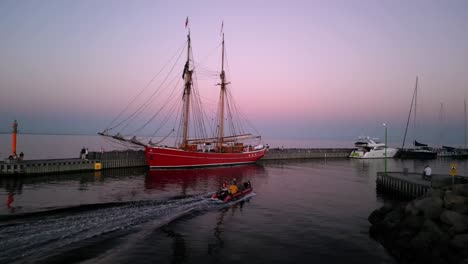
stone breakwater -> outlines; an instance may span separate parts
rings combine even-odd
[[[402,263],[447,263],[468,264],[468,184],[455,184],[455,185],[431,190],[425,195],[406,204],[392,205],[386,205],[379,209],[372,212],[368,219],[371,223],[370,233],[373,238],[379,241]]]

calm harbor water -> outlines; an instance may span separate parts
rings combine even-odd
[[[0,178],[0,263],[77,263],[237,263],[242,260],[251,263],[396,263],[380,244],[370,238],[368,234],[369,225],[367,218],[372,211],[384,204],[384,198],[375,193],[375,175],[385,167],[382,160],[359,160],[337,159],[300,161],[270,162],[253,165],[185,170],[162,170],[148,171],[144,169],[113,170],[91,173],[30,177]],[[250,180],[254,187],[255,196],[242,203],[224,205],[206,198],[224,182],[234,178],[239,181]],[[427,162],[413,161],[389,160],[389,170],[396,170],[405,167],[412,171],[421,171]],[[430,162],[436,173],[445,173],[451,160],[435,160]],[[466,174],[468,164],[459,161],[459,172]]]

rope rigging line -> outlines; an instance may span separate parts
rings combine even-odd
[[[133,113],[128,117],[110,129],[108,130],[111,130],[119,126],[125,122],[132,118],[136,115],[144,110],[149,104],[149,103],[155,95],[156,95],[167,80],[170,75],[173,71],[182,54],[182,51],[179,55],[179,56],[174,64],[171,69],[167,76],[165,77],[163,81],[153,93],[146,101],[142,106],[141,106]]]
[[[154,143],[151,144],[153,145],[157,145],[159,144],[168,138],[174,131],[174,129],[172,129],[168,134],[159,141],[158,141]],[[151,142],[151,141],[152,140],[148,141]]]
[[[170,120],[175,111],[180,105],[180,104],[179,100],[176,100],[176,103],[172,105],[172,106],[168,111],[168,113],[161,122],[160,126],[158,127],[152,135],[151,138],[155,137],[156,134],[163,128],[164,128],[165,124]],[[175,128],[171,129],[174,130],[174,129]]]
[[[197,75],[194,79],[194,91],[193,96],[194,94],[195,103],[193,107],[193,110],[195,122],[195,131],[196,137],[200,138],[202,137],[206,137],[205,123],[204,116],[204,110],[202,106],[202,104],[201,97],[199,93]]]
[[[227,114],[228,127],[231,134],[232,135],[237,135],[238,133],[238,131],[236,131],[236,127],[234,123],[234,116],[232,112],[232,109],[230,103],[231,101],[228,95],[226,102]]]
[[[242,122],[245,122],[248,127],[252,129],[255,132],[256,136],[260,134],[253,124],[250,121],[247,117],[240,109],[235,101],[233,96],[232,95],[230,90],[233,88],[232,82],[230,85],[231,89],[228,90],[229,97],[231,101],[231,105],[233,106],[235,114],[236,112],[238,116],[238,128],[241,128],[242,133],[244,132],[242,131],[247,131],[244,126]],[[225,59],[228,77],[230,78],[230,68],[229,59],[227,48],[225,48]]]
[[[135,146],[135,144],[127,143],[129,142],[122,141],[109,137],[104,137],[104,138],[112,143],[120,145],[126,147],[126,148],[135,150],[140,149],[143,147],[141,146]]]
[[[124,112],[129,108],[131,104],[133,104],[136,99],[145,91],[156,78],[176,56],[176,55],[181,53],[185,48],[185,47],[187,44],[187,42],[185,42],[183,46],[176,51],[176,53],[174,53],[170,60],[168,60],[166,64],[160,69],[158,73],[156,73],[153,77],[141,91],[130,101],[127,105],[117,116],[117,117],[112,120],[106,127],[110,127],[115,121],[119,119]],[[112,128],[108,129],[111,130]]]
[[[150,101],[149,101],[147,102],[146,102],[143,108],[134,115],[134,119],[130,120],[129,121],[129,122],[124,125],[119,132],[123,133],[123,129],[124,130],[131,125],[131,123],[135,121],[137,117],[143,113],[146,108],[150,105]],[[180,80],[178,76],[176,75],[168,82],[167,86],[168,86],[176,80]],[[167,103],[168,101],[167,101],[163,104],[163,108]],[[133,133],[128,133],[131,134]]]
[[[175,129],[175,125],[179,122],[177,122],[179,117],[180,117],[181,109],[182,111],[181,102],[179,101],[177,101],[177,103],[174,107],[175,109],[179,109],[177,111],[177,113],[175,113],[175,117],[174,122],[172,127],[173,127],[172,131],[176,130]],[[161,125],[153,134],[152,137],[153,138],[156,134],[162,127]]]
[[[194,60],[194,65],[197,70],[197,75],[199,80],[208,80],[213,79],[219,77],[220,71],[218,70],[214,70],[204,66],[203,67],[203,63],[209,59],[207,58],[209,58],[215,54],[219,52],[218,51],[222,44],[218,44],[215,48],[211,49],[211,53],[210,51],[204,58],[199,61],[201,62],[195,62]]]
[[[169,96],[169,99],[164,102],[156,113],[143,125],[139,128],[134,131],[135,132],[130,133],[130,135],[135,134],[136,134],[145,128],[150,122],[154,120],[159,113],[161,113],[164,108],[171,102],[175,100],[176,97],[174,95],[176,89],[179,85],[180,81],[180,77],[176,79],[178,80],[171,92]]]

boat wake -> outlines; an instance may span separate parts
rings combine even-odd
[[[0,217],[0,263],[9,263],[17,261],[23,263],[33,262],[53,255],[56,250],[91,239],[102,237],[109,233],[128,232],[134,232],[136,227],[149,226],[154,229],[162,226],[182,217],[190,214],[225,208],[246,200],[255,195],[253,193],[236,201],[225,203],[209,198],[211,194],[206,194],[160,201],[140,201],[117,203],[85,205],[76,207],[56,209],[38,213],[32,213],[15,216],[6,216]]]

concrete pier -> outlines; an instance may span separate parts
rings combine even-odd
[[[76,158],[74,159],[58,159],[36,160],[7,160],[0,163],[0,175],[17,174],[34,174],[57,173],[67,172],[88,171],[116,168],[139,167],[147,166],[146,160],[143,151],[113,151],[109,152],[90,152],[86,160]]]
[[[66,159],[30,160],[10,160],[0,161],[0,175],[25,174],[37,174],[56,173],[99,170],[117,168],[140,167],[148,166],[143,150],[138,151],[128,150],[126,151],[94,152],[89,153],[86,160],[76,158]],[[312,149],[290,148],[288,149],[270,149],[261,160],[277,160],[300,159],[344,158],[348,157],[352,149],[344,149],[324,148]]]
[[[334,158],[348,158],[353,149],[349,148],[296,148],[280,149],[274,148],[276,149],[270,149],[267,153],[261,160],[276,160],[297,159],[301,159]]]

